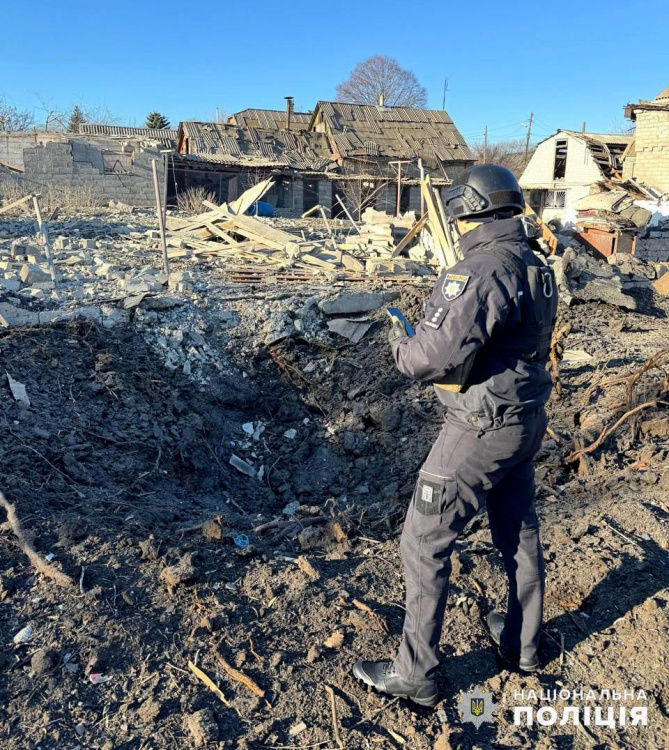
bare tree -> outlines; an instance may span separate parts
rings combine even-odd
[[[516,139],[514,140],[504,140],[493,143],[488,143],[486,147],[483,141],[470,143],[470,149],[479,164],[487,163],[500,165],[510,169],[519,178],[525,168],[525,160],[524,155],[525,143],[524,139]],[[528,161],[532,155],[536,147],[531,145],[528,154]]]
[[[400,106],[422,108],[427,107],[427,91],[419,82],[415,74],[407,69],[403,69],[395,59],[378,55],[369,58],[355,66],[349,78],[337,86],[337,101],[376,105],[382,102],[388,106]]]
[[[4,97],[0,97],[0,131],[22,131],[31,129],[34,124],[34,116],[32,112],[25,110],[20,110],[9,102]]]
[[[42,127],[46,131],[52,131],[61,132],[65,130],[67,124],[68,116],[66,111],[53,103],[52,99],[47,99],[37,92],[32,92],[39,103],[37,110],[43,113],[43,123],[38,124],[37,128]]]
[[[121,122],[121,118],[110,110],[105,104],[83,108],[83,114],[87,123],[94,124],[99,124],[116,125]]]

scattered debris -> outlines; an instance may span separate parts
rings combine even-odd
[[[167,587],[170,591],[174,590],[177,586],[188,583],[194,580],[196,573],[195,569],[189,557],[188,556],[176,565],[170,566],[163,569],[160,574],[160,580],[164,582]]]
[[[10,389],[13,396],[16,401],[24,404],[29,407],[31,403],[27,394],[25,385],[15,380],[7,373],[6,373]]]
[[[304,572],[307,577],[314,581],[320,580],[320,573],[316,570],[312,564],[305,556],[302,555],[297,558],[297,564],[300,569]]]
[[[331,635],[324,643],[327,648],[334,649],[339,649],[343,644],[344,640],[344,636],[341,631],[337,631]]]
[[[188,666],[195,676],[212,692],[228,707],[232,708],[232,705],[227,700],[222,692],[208,676],[200,669],[190,661],[188,661]]]
[[[258,478],[258,472],[248,463],[234,454],[232,454],[229,460],[230,465],[231,465],[239,471],[244,474],[250,477],[254,478]]]
[[[14,644],[19,645],[23,645],[28,643],[32,638],[34,634],[34,630],[31,625],[27,625],[19,631],[14,635],[13,640]]]

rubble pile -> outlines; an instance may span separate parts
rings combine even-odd
[[[635,199],[628,191],[621,189],[598,192],[584,197],[577,202],[575,206],[578,213],[578,220],[577,227],[600,226],[608,228],[627,229],[633,228],[637,229],[645,227],[651,218],[652,214],[649,210],[635,205]]]

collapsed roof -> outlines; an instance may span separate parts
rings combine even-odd
[[[318,101],[309,129],[327,132],[331,139],[334,151],[342,158],[362,157],[417,160],[421,158],[425,167],[432,172],[447,168],[449,162],[474,162],[474,157],[451,119],[445,111],[435,110],[353,104],[338,102]]]
[[[585,144],[604,178],[620,178],[622,171],[622,159],[626,150],[633,139],[633,135],[592,133],[560,129],[553,135],[541,142],[565,135],[578,139]]]
[[[177,152],[187,159],[240,166],[263,168],[288,168],[306,172],[322,172],[334,165],[327,138],[323,134],[300,131],[252,128],[245,128],[227,124],[188,121],[180,123],[177,142]]]

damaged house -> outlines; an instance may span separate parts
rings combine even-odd
[[[364,105],[335,102],[319,101],[312,116],[310,130],[327,136],[339,169],[338,188],[344,195],[346,203],[357,212],[368,205],[392,214],[413,210],[419,211],[421,206],[420,189],[421,170],[431,176],[432,184],[437,187],[448,186],[458,174],[475,163],[475,159],[452,120],[445,111],[375,105]]]
[[[176,153],[172,157],[169,169],[170,179],[170,194],[200,186],[212,194],[218,203],[233,201],[251,186],[272,176],[275,185],[262,199],[272,204],[278,213],[289,216],[300,215],[309,208],[321,202],[321,197],[330,191],[328,173],[336,168],[327,138],[323,134],[276,128],[243,127],[230,124],[208,123],[188,121],[179,125]]]
[[[299,215],[320,204],[330,216],[341,213],[340,198],[357,217],[368,205],[392,214],[421,208],[420,183],[421,170],[430,176],[435,187],[449,185],[454,177],[476,161],[447,112],[399,107],[359,105],[320,101],[312,114],[295,113],[289,100],[286,112],[270,110],[246,110],[231,116],[226,124],[191,122],[180,123],[176,153],[170,167],[171,193],[201,185],[220,201],[232,201],[251,185],[271,175],[277,183],[264,198],[282,215]]]
[[[622,178],[623,164],[623,155],[632,139],[631,135],[603,134],[558,130],[556,134],[539,143],[520,179],[520,184],[524,191],[526,199],[533,211],[546,222],[557,222],[564,226],[572,226],[576,218],[576,205],[578,201],[591,193],[594,185],[603,180],[618,180]]]
[[[131,205],[155,205],[155,199],[151,162],[155,158],[161,175],[163,174],[163,152],[174,148],[177,131],[85,124],[79,133],[62,133],[51,131],[5,132],[0,135],[0,195],[9,183],[34,193],[56,189],[64,192],[75,188],[88,194],[91,203],[102,203],[114,200]]]

